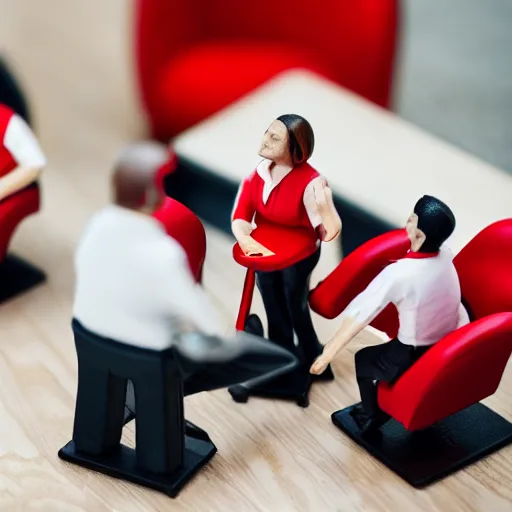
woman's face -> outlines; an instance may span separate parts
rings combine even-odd
[[[289,145],[288,134],[285,124],[278,120],[275,120],[270,126],[264,134],[259,152],[259,156],[274,161],[287,160],[289,156]]]

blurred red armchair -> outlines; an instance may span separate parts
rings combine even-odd
[[[306,68],[334,81],[384,107],[389,107],[398,25],[398,0],[325,0],[319,3],[308,0],[207,0],[136,0],[136,54],[138,81],[142,100],[148,115],[153,137],[168,139],[226,106],[282,71],[293,68]]]

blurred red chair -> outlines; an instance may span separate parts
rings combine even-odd
[[[398,0],[328,0],[316,3],[309,0],[246,0],[136,0],[136,57],[139,86],[154,136],[160,139],[168,139],[226,106],[282,71],[293,68],[306,68],[334,81],[384,107],[389,105],[398,29]]]
[[[32,185],[8,197],[4,200],[0,202],[0,264],[5,261],[10,243],[17,228],[22,221],[27,217],[38,212],[40,207],[40,194],[38,185]]]
[[[166,197],[162,205],[154,212],[153,216],[162,223],[166,230],[167,234],[176,240],[183,248],[186,254],[192,274],[198,283],[202,283],[202,279],[203,267],[206,255],[206,235],[204,227],[199,218],[189,209],[181,203],[170,197]],[[164,182],[167,176],[176,170],[177,162],[176,155],[171,151],[169,161],[160,168],[157,172],[156,181],[160,190],[164,190]]]
[[[379,406],[398,422],[387,423],[382,429],[382,436],[376,440],[361,439],[349,412],[352,406],[336,412],[331,417],[338,427],[394,471],[416,487],[422,487],[451,473],[512,442],[512,424],[479,402],[497,390],[512,350],[512,218],[493,223],[477,234],[454,259],[461,284],[462,295],[472,322],[443,338],[421,358],[392,385],[379,383]],[[311,294],[310,302],[314,311],[330,318],[337,316],[357,293],[365,287],[390,255],[394,258],[403,251],[404,231],[398,230],[372,240],[347,257],[325,281],[335,278],[343,285],[338,297],[327,293],[327,287],[321,283]],[[392,307],[384,311],[371,325],[393,337],[397,334],[396,308]]]

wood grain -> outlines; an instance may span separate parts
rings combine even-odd
[[[335,364],[336,382],[315,385],[307,410],[293,404],[252,398],[247,405],[235,404],[225,390],[187,398],[186,417],[208,431],[220,451],[174,501],[163,495],[66,464],[57,457],[57,452],[71,437],[76,389],[76,361],[70,326],[73,285],[72,253],[90,215],[107,201],[108,172],[121,143],[139,137],[145,127],[134,90],[129,57],[131,2],[124,0],[45,0],[0,0],[0,48],[5,49],[29,95],[40,138],[50,162],[44,177],[44,211],[23,224],[14,240],[13,251],[41,266],[48,274],[48,283],[0,307],[0,510],[60,512],[149,511],[384,511],[503,511],[512,509],[512,450],[508,448],[426,490],[415,491],[354,444],[331,424],[330,413],[357,400],[352,357],[358,346],[379,341],[366,331],[341,354]],[[244,271],[231,260],[231,239],[216,231],[209,230],[205,285],[227,320],[235,320]],[[485,403],[512,420],[512,368],[509,364],[498,392]],[[314,318],[323,341],[329,338],[337,323]],[[328,270],[333,261],[323,261],[315,273],[316,281]],[[123,441],[133,446],[134,424],[127,428]],[[261,313],[261,301],[257,298],[254,308]]]

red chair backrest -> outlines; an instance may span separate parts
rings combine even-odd
[[[453,261],[460,279],[462,296],[475,319],[481,318],[493,313],[508,311],[512,311],[512,218],[493,223],[476,235],[460,252]]]
[[[164,204],[152,215],[163,224],[168,235],[175,239],[183,248],[187,256],[191,271],[196,281],[200,283],[202,280],[202,272],[206,254],[206,236],[204,227],[199,219],[194,213],[181,203],[169,197],[165,199]]]
[[[339,315],[357,295],[363,291],[369,284],[388,264],[403,257],[410,248],[410,242],[404,229],[397,229],[376,237],[364,243],[346,257],[342,261],[324,280],[320,282],[310,294],[309,301],[312,310],[326,318],[332,319]],[[395,337],[398,330],[398,316],[395,306],[391,304],[370,324],[375,328],[387,333],[390,338]]]
[[[315,53],[331,69],[334,80],[382,106],[388,106],[397,42],[398,12],[398,0],[325,0],[321,3],[305,0],[136,0],[136,54],[140,85],[145,103],[150,103],[155,96],[154,90],[160,86],[159,75],[171,59],[181,50],[199,42],[235,40],[241,43],[245,40],[281,42],[299,45]]]
[[[23,219],[39,211],[40,207],[40,192],[38,187],[34,186],[30,186],[8,197],[0,202],[0,263],[4,260],[13,236],[17,228]]]
[[[508,360],[512,351],[512,312],[491,315],[471,323],[449,334],[435,345],[400,378],[390,391],[388,386],[380,384],[385,389],[379,389],[379,401],[385,410],[411,430],[424,428],[493,394],[499,385]]]

